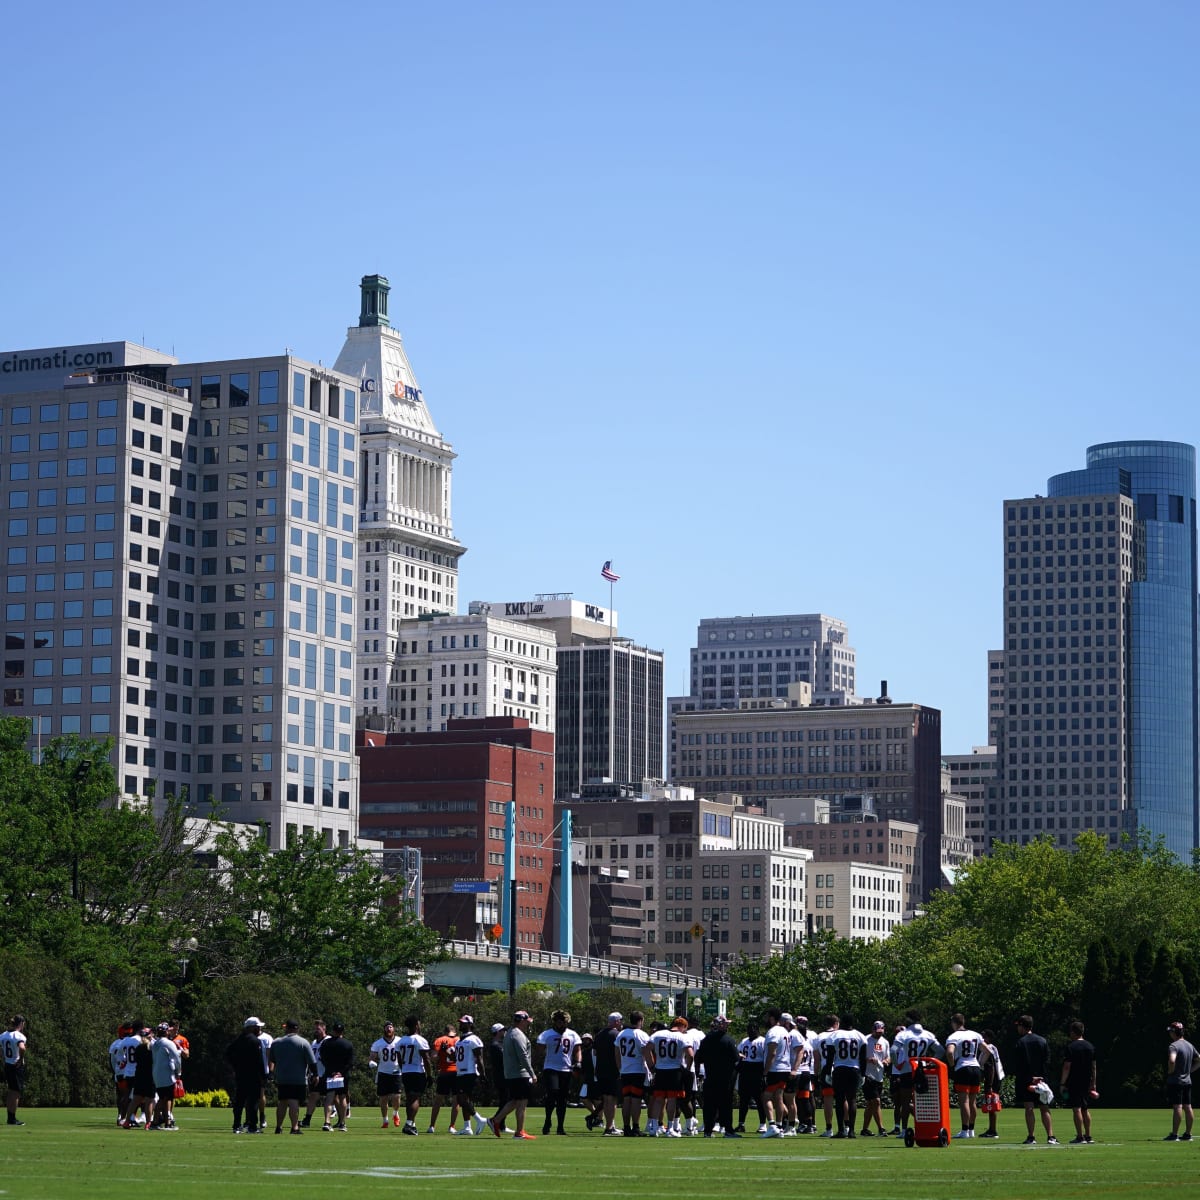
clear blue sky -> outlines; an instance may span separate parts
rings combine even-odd
[[[462,598],[517,599],[552,590],[607,603],[600,563],[613,558],[622,632],[667,651],[668,693],[680,692],[699,617],[822,610],[848,621],[864,693],[886,676],[894,697],[942,707],[948,753],[985,740],[985,651],[1000,642],[1000,500],[1043,491],[1049,474],[1083,465],[1085,445],[1118,437],[1196,440],[1200,8],[1191,3],[679,3],[215,3],[181,13],[160,4],[18,6],[5,20],[1,174],[0,349],[130,338],[195,359],[293,350],[331,364],[358,309],[358,277],[378,270],[393,281],[391,306],[436,421],[457,449],[455,523],[464,543]]]

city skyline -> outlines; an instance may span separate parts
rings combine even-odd
[[[391,279],[391,311],[438,425],[455,450],[455,534],[465,546],[458,598],[561,592],[608,605],[601,564],[612,559],[623,634],[665,653],[665,692],[685,695],[693,632],[702,618],[822,611],[853,630],[859,695],[887,679],[894,698],[940,708],[947,754],[987,741],[986,654],[1002,640],[1002,584],[994,549],[1005,496],[1031,494],[1086,445],[1137,438],[1197,442],[1187,391],[1200,366],[1191,298],[1200,253],[1192,221],[1197,164],[1182,153],[1200,116],[1200,91],[1190,66],[1200,15],[1184,9],[1136,13],[1109,3],[839,12],[767,3],[733,21],[716,5],[611,6],[602,14],[468,5],[455,16],[361,5],[352,24],[313,6],[293,6],[287,20],[215,4],[203,18],[158,14],[154,35],[189,49],[176,75],[126,51],[141,29],[76,5],[16,14],[10,89],[41,98],[20,127],[21,183],[0,199],[10,237],[0,309],[0,346],[16,348],[131,338],[193,363],[284,352],[332,365],[355,313],[355,281],[376,270]],[[346,82],[361,66],[363,28],[382,54],[403,46],[395,83],[377,117]],[[87,108],[87,204],[62,180],[83,147],[65,136]],[[313,59],[330,65],[317,86],[247,64]],[[127,136],[160,183],[129,186]],[[209,86],[214,72],[240,81],[228,90]],[[218,178],[236,201],[212,203]],[[104,69],[124,63],[120,87]]]

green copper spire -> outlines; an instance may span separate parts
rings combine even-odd
[[[382,326],[389,326],[387,306],[390,286],[386,278],[378,274],[361,277],[361,305],[359,323],[359,327]]]

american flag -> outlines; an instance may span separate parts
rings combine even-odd
[[[611,560],[606,560],[602,567],[601,574],[603,578],[611,583],[619,581],[620,576],[613,571]]]

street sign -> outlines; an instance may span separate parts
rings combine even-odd
[[[492,889],[492,885],[487,881],[455,880],[452,884],[452,893],[474,893],[478,894],[489,893]]]
[[[698,940],[704,936],[705,928],[700,923],[696,923],[690,928],[690,933],[693,938]]]

